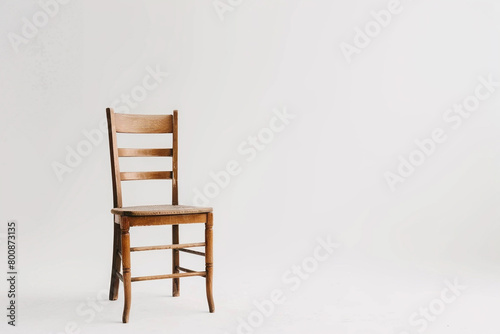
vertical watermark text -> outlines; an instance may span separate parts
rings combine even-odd
[[[16,221],[8,221],[7,224],[7,279],[8,285],[7,298],[8,302],[7,311],[7,319],[8,324],[12,326],[16,326],[17,316],[17,292],[18,271],[17,262],[17,244],[18,246],[17,229],[18,225]]]

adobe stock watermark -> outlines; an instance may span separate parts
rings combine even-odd
[[[92,153],[94,148],[102,144],[107,138],[108,129],[106,116],[99,121],[98,126],[89,130],[85,129],[82,130],[82,135],[85,139],[81,139],[75,146],[66,145],[66,154],[65,158],[62,162],[56,161],[51,162],[51,166],[59,182],[63,181],[65,174],[71,173],[83,162],[83,158],[88,156]],[[157,89],[168,75],[168,73],[161,70],[158,64],[155,69],[149,66],[146,67],[146,72],[139,84],[133,86],[128,94],[123,93],[117,98],[113,100],[110,106],[118,113],[127,113],[136,108],[139,104],[147,98],[149,93]]]
[[[40,9],[34,13],[30,19],[26,17],[21,18],[22,24],[19,33],[10,32],[6,33],[9,40],[14,51],[17,53],[19,52],[19,46],[27,44],[38,35],[39,31],[45,27],[50,21],[53,18],[59,13],[61,6],[68,4],[71,0],[39,0],[38,2]]]
[[[244,2],[244,0],[214,0],[212,3],[214,9],[218,16],[221,21],[224,21],[226,13],[231,12],[232,12]]]
[[[457,277],[453,282],[445,279],[445,288],[442,289],[439,296],[433,299],[424,306],[419,307],[419,309],[411,314],[408,319],[409,328],[405,330],[395,332],[395,334],[403,334],[424,333],[429,327],[433,323],[438,320],[439,316],[443,314],[448,309],[451,304],[455,303],[467,288],[467,286],[459,284]]]
[[[351,43],[345,42],[340,43],[339,47],[340,47],[342,53],[348,64],[352,62],[354,56],[358,55],[371,44],[373,40],[377,38],[382,32],[386,28],[392,23],[394,18],[402,13],[404,8],[400,0],[390,0],[387,4],[386,9],[382,9],[378,11],[370,11],[371,20],[365,23],[363,27],[356,26],[354,29],[354,36]]]
[[[82,302],[76,307],[75,312],[78,317],[79,317],[77,321],[71,321],[67,322],[62,331],[54,332],[49,333],[52,334],[80,334],[82,331],[82,325],[91,323],[99,313],[103,311],[108,300],[109,291],[105,289],[101,289],[96,295],[96,297],[88,297],[85,302]]]
[[[266,319],[271,317],[275,313],[277,306],[284,304],[287,298],[287,294],[297,291],[303,283],[309,279],[319,268],[322,263],[326,262],[340,245],[332,241],[331,236],[324,238],[317,238],[317,244],[311,254],[303,259],[296,265],[294,265],[283,273],[281,277],[281,282],[284,287],[274,289],[269,293],[269,297],[263,300],[253,302],[254,308],[247,316],[237,318],[238,323],[235,334],[249,334],[253,333],[264,324]],[[229,334],[227,331],[225,334]]]
[[[237,146],[237,154],[247,162],[251,162],[255,160],[261,151],[265,150],[271,143],[275,139],[276,135],[284,130],[296,116],[288,112],[286,108],[273,110],[273,115],[268,122],[268,126],[261,129],[254,135],[249,136]],[[209,204],[210,200],[218,196],[222,190],[230,184],[232,177],[236,176],[242,173],[243,169],[242,164],[238,160],[234,159],[226,163],[225,169],[216,172],[212,171],[208,174],[212,180],[208,182],[200,189],[195,187],[194,194],[193,203],[201,206]]]
[[[397,185],[405,182],[408,178],[414,174],[418,167],[422,166],[436,151],[439,146],[448,140],[448,135],[445,127],[435,127],[427,138],[417,139],[414,142],[416,148],[404,156],[399,154],[398,158],[399,162],[394,171],[386,171],[383,176],[391,190],[395,191]],[[454,105],[443,113],[442,118],[446,126],[454,130],[459,129],[465,120],[469,119],[479,108],[483,102],[490,98],[497,90],[500,85],[500,81],[495,81],[493,74],[489,74],[488,77],[482,76],[478,77],[478,83],[473,93]]]

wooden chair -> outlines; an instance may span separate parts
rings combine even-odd
[[[123,281],[124,289],[124,308],[122,322],[128,323],[131,303],[131,283],[137,281],[164,279],[173,279],[173,297],[180,296],[180,278],[184,277],[199,276],[206,277],[206,292],[210,313],[215,311],[212,292],[213,258],[212,244],[213,240],[212,233],[213,219],[212,208],[178,205],[178,184],[177,180],[178,148],[178,141],[177,110],[171,115],[137,115],[116,113],[109,107],[106,111],[107,115],[112,173],[114,207],[111,211],[114,216],[114,237],[111,278],[109,299],[114,300],[118,299],[119,280]],[[172,179],[172,205],[161,205],[126,207],[122,207],[122,200],[121,181],[148,180],[151,179]],[[172,250],[172,273],[163,275],[139,277],[131,277],[131,267],[130,252],[150,250]],[[153,225],[172,225],[172,245],[138,247],[130,247],[130,237],[129,232],[131,227],[148,226]],[[155,148],[151,149],[125,148],[117,148],[117,133],[172,133],[172,148]],[[172,157],[172,171],[124,172],[120,172],[119,157]],[[184,244],[179,244],[179,224],[205,223],[205,242]],[[179,252],[205,256],[205,271],[195,271],[181,267],[179,263]],[[205,252],[189,249],[194,247],[205,247]],[[123,269],[120,274],[120,261]]]

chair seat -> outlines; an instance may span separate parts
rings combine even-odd
[[[154,216],[177,215],[191,214],[210,213],[213,209],[210,207],[184,206],[186,205],[149,205],[147,206],[132,206],[120,208],[113,208],[111,211],[112,214],[123,216]]]

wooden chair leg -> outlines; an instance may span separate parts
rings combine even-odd
[[[127,226],[126,228],[122,227],[121,229],[122,253],[123,278],[124,288],[124,307],[122,320],[126,324],[129,320],[129,316],[131,304],[131,274],[130,251],[130,240],[129,229]]]
[[[118,224],[113,223],[114,227],[113,248],[112,262],[111,275],[110,289],[109,294],[109,300],[117,300],[118,296],[119,286],[119,278],[117,274],[120,270],[121,263],[119,255],[120,245],[121,247],[120,238],[121,240],[120,227]]]
[[[179,251],[175,249],[172,252],[172,271],[175,275],[175,273],[179,273],[179,264],[180,266],[179,257]],[[173,293],[172,291],[173,297],[176,297],[180,296],[180,278],[173,278],[172,281]],[[172,225],[172,244],[179,244],[179,225]]]
[[[205,241],[206,245],[205,250],[206,274],[206,287],[207,299],[210,313],[213,313],[215,311],[215,307],[213,297],[212,281],[213,279],[213,214],[208,212],[207,217],[207,221],[205,225]]]

